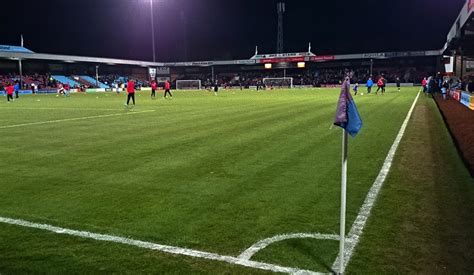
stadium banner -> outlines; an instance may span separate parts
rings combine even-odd
[[[251,59],[257,60],[266,59],[278,59],[283,58],[306,57],[315,56],[313,53],[309,52],[301,52],[297,53],[290,53],[270,54],[261,54],[253,56]]]
[[[270,63],[282,63],[299,62],[303,62],[305,61],[305,57],[303,56],[299,56],[301,57],[292,57],[280,58],[276,58],[258,59],[259,63],[263,64]]]
[[[86,89],[86,93],[92,93],[101,92],[105,92],[105,89]]]
[[[156,77],[157,73],[157,68],[149,68],[149,75],[151,79],[154,79]]]
[[[160,67],[156,68],[156,75],[159,76],[166,76],[170,75],[170,68],[168,67]]]
[[[473,98],[470,93],[462,91],[460,95],[460,100],[461,104],[462,104],[467,107],[471,109],[471,105]]]
[[[19,93],[21,95],[25,95],[30,94],[31,96],[32,92],[31,90],[20,90]],[[3,91],[0,91],[0,95],[6,96],[6,95],[5,91],[1,90]]]
[[[55,94],[59,91],[56,89],[40,89],[38,92],[38,94]]]
[[[317,62],[326,61],[335,60],[335,56],[333,55],[325,55],[321,56],[317,56],[311,57],[310,56],[309,61]]]
[[[454,99],[455,100],[460,101],[461,95],[461,91],[459,90],[451,90],[450,93],[450,97]]]

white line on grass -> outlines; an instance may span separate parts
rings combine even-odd
[[[361,208],[357,216],[347,237],[348,242],[346,248],[344,255],[344,269],[346,268],[350,260],[362,234],[367,221],[371,213],[371,211],[380,191],[391,168],[394,156],[403,137],[408,124],[419,97],[420,93],[419,92],[410,109],[390,150],[378,175],[373,185],[369,191]],[[334,270],[338,270],[340,258],[338,256],[333,264],[332,269]]]
[[[99,234],[85,231],[81,231],[58,227],[46,224],[40,224],[18,219],[13,219],[4,217],[0,217],[0,223],[14,225],[31,228],[72,236],[100,241],[104,241],[122,244],[173,254],[182,255],[210,260],[220,261],[252,268],[277,272],[297,274],[321,274],[312,271],[288,267],[254,261],[231,256],[227,256],[190,249],[164,245],[127,238],[116,236],[103,234]]]
[[[37,122],[18,124],[14,125],[0,126],[0,129],[4,129],[21,127],[37,125],[49,124],[56,123],[74,121],[87,120],[89,119],[102,118],[120,116],[138,114],[146,113],[150,112],[154,112],[154,110],[145,110],[147,111],[133,112],[121,113],[102,115],[84,117],[74,118],[56,120]]]
[[[256,243],[246,250],[239,255],[239,258],[247,260],[251,259],[256,253],[274,243],[290,239],[296,239],[311,238],[321,240],[332,240],[339,241],[339,235],[326,234],[312,233],[295,233],[293,234],[284,234],[275,236],[270,238],[264,239]]]
[[[116,109],[102,108],[83,108],[63,107],[36,107],[38,108],[32,107],[2,107],[4,108],[0,108],[0,110],[76,110],[80,111],[84,110],[97,111],[119,111],[124,109],[114,108]]]

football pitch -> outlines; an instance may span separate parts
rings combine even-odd
[[[25,96],[10,104],[0,103],[0,153],[3,167],[0,171],[0,230],[23,242],[16,254],[12,252],[11,270],[19,270],[29,259],[37,264],[37,271],[48,271],[52,266],[60,273],[71,269],[81,272],[113,271],[120,272],[210,272],[253,273],[269,271],[301,271],[332,272],[338,249],[340,193],[341,129],[332,126],[340,89],[295,89],[266,91],[222,91],[218,96],[206,91],[175,92],[173,100],[158,99],[151,100],[148,93],[137,93],[137,107],[130,109],[123,107],[125,96],[111,93],[75,94],[66,98],[53,95]],[[347,208],[347,231],[348,233],[377,177],[417,95],[418,88],[406,88],[400,93],[390,90],[384,96],[372,94],[354,97],[365,125],[360,134],[349,142],[349,158]],[[39,261],[36,255],[46,255]]]

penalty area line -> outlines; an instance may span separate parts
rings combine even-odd
[[[251,268],[283,273],[298,274],[324,274],[313,271],[289,267],[243,259],[238,257],[228,256],[191,249],[159,244],[111,235],[94,233],[86,231],[81,231],[54,226],[46,224],[41,224],[18,219],[13,219],[5,217],[0,217],[0,223],[36,229],[71,236],[99,241],[103,241],[127,245],[146,249],[158,251],[170,254],[181,255],[197,258],[218,261]]]
[[[121,113],[102,115],[83,117],[65,119],[36,122],[19,124],[3,126],[0,126],[0,129],[16,128],[21,127],[39,125],[58,123],[65,122],[76,121],[94,119],[99,118],[103,118],[121,116],[131,115],[138,114],[153,112],[156,110],[145,110],[147,111],[133,112]]]

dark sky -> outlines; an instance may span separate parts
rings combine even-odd
[[[440,49],[446,41],[446,36],[466,0],[287,0],[285,19],[285,52],[306,51],[308,42],[312,42],[313,52],[317,54],[335,54],[386,51]],[[150,0],[4,0],[2,4],[2,15],[0,19],[0,44],[17,45],[21,33],[25,38],[25,46],[34,52],[146,60],[152,60],[151,41]],[[275,0],[154,0],[154,5],[157,61],[183,61],[187,50],[187,60],[248,59],[253,53],[257,44],[261,53],[274,53],[276,49],[277,23]]]

